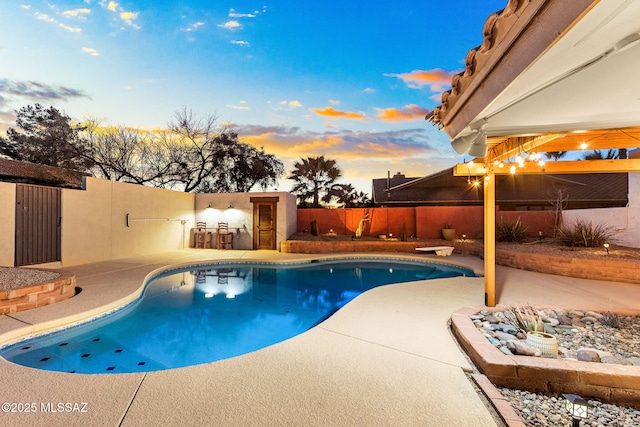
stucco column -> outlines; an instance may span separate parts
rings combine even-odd
[[[484,182],[484,261],[485,305],[489,307],[495,307],[496,303],[495,290],[495,261],[496,257],[495,244],[495,225],[496,221],[495,198],[495,175],[491,173],[486,175]]]

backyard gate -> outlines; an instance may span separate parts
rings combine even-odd
[[[20,266],[61,261],[61,189],[57,188],[32,185],[16,184],[16,213],[15,236],[15,266]]]

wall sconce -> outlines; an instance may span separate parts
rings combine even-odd
[[[208,210],[209,211],[214,209],[211,203],[210,202],[206,208],[206,210]]]
[[[603,243],[605,244],[603,245],[606,251],[607,256],[609,253],[609,246],[611,246],[607,243]]]
[[[568,413],[572,416],[573,420],[573,427],[579,427],[581,418],[587,418],[589,405],[583,398],[577,395],[573,394],[563,394],[566,400],[565,407]]]

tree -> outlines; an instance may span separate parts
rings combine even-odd
[[[314,158],[310,157],[295,162],[293,172],[286,178],[296,181],[291,192],[297,196],[300,205],[305,204],[309,199],[313,200],[311,207],[320,207],[321,192],[325,196],[331,193],[332,187],[335,182],[342,175],[341,171],[336,165],[336,161],[331,159],[325,159],[324,156]]]
[[[162,188],[173,188],[191,192],[247,192],[257,185],[264,189],[275,184],[284,173],[284,167],[281,161],[274,156],[247,144],[238,141],[238,135],[230,129],[216,125],[216,116],[196,117],[191,110],[184,108],[176,112],[167,130],[150,132],[120,127],[104,127],[94,120],[87,125],[84,152],[93,162],[92,172],[96,176],[108,179],[150,185]]]
[[[284,172],[284,164],[273,155],[265,153],[263,147],[259,150],[251,145],[238,141],[238,134],[229,128],[216,126],[216,117],[211,115],[199,118],[193,115],[192,111],[184,108],[175,114],[174,120],[169,127],[177,143],[173,148],[176,180],[185,186],[185,191],[202,192],[247,192],[257,185],[264,189],[271,185],[275,185]]]
[[[618,150],[613,149],[609,149],[605,155],[599,150],[594,150],[590,153],[585,155],[584,160],[592,160],[615,159],[621,159],[620,154]]]
[[[545,154],[546,158],[550,160],[552,159],[556,161],[563,157],[567,154],[567,151],[559,151],[555,152],[546,152]]]
[[[346,208],[366,207],[371,205],[371,201],[366,193],[362,192],[357,192],[351,184],[334,184],[331,189],[322,199],[323,202],[328,203],[335,199],[337,203]]]
[[[25,161],[45,165],[64,168],[74,172],[86,172],[91,165],[90,160],[82,154],[80,135],[85,129],[82,125],[72,125],[70,117],[65,115],[53,107],[46,108],[39,104],[24,107],[17,111],[17,117],[16,124],[19,130],[13,128],[7,129],[7,138],[0,138],[0,154],[16,160]]]

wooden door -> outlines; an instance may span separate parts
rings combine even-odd
[[[15,229],[15,266],[20,266],[61,261],[61,188],[57,188],[20,184],[16,184]]]
[[[277,221],[276,214],[277,200],[270,200],[271,198],[252,198],[254,215],[254,240],[253,245],[254,249],[265,249],[276,250],[276,243]]]

